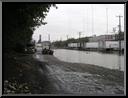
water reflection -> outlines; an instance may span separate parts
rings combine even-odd
[[[124,55],[119,56],[118,54],[110,54],[97,52],[83,51],[71,50],[61,49],[57,49],[53,51],[55,52],[54,53],[55,57],[56,57],[61,60],[68,62],[81,63],[92,64],[105,67],[113,69],[118,69],[124,71]]]

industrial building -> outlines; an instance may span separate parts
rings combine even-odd
[[[108,50],[106,49],[115,50],[119,50],[119,41],[100,41],[96,42],[90,42],[82,43],[81,46],[82,49],[87,49],[88,51],[88,49],[92,50],[96,49],[94,50]],[[79,48],[80,47],[80,43],[69,43],[68,46],[70,48]],[[121,50],[124,50],[124,41],[121,41]]]
[[[81,47],[82,49],[91,50],[95,50],[93,49],[98,50],[119,50],[119,36],[118,36],[114,34],[112,35],[103,35],[90,37],[88,42],[78,43],[68,43],[68,47],[71,48],[77,48]],[[125,46],[124,42],[123,37],[121,37],[121,50],[124,50],[124,44]]]

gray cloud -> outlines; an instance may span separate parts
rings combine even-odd
[[[72,37],[77,38],[78,36],[78,32],[82,32],[82,36],[90,36],[95,34],[97,35],[106,34],[107,29],[106,24],[107,26],[106,8],[108,8],[108,27],[109,35],[112,31],[113,27],[117,27],[118,23],[118,18],[115,16],[120,15],[124,16],[124,4],[92,4],[94,5],[88,4],[58,4],[58,9],[52,8],[51,9],[47,16],[45,20],[48,24],[44,26],[41,26],[37,29],[35,31],[33,35],[33,39],[38,40],[39,34],[43,35],[42,36],[42,40],[48,40],[48,35],[49,33],[51,37],[51,41],[60,40],[61,37],[63,41],[64,39],[65,41],[67,35],[70,37],[68,38]],[[94,31],[92,34],[92,6],[93,8],[93,19]],[[125,30],[123,29],[124,25],[124,21],[123,17],[121,22],[122,24],[122,30]]]

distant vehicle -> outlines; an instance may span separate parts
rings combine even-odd
[[[41,52],[43,54],[53,55],[53,53],[54,51],[50,49],[51,47],[51,42],[49,41],[42,41],[44,42],[37,43],[36,46],[36,50],[37,52]]]
[[[32,54],[36,52],[36,49],[33,47],[26,47],[25,49],[25,53]]]
[[[42,54],[54,55],[53,54],[53,50],[48,49],[44,48],[46,49],[42,49]]]
[[[53,50],[49,49],[51,48],[51,44],[50,41],[43,41],[42,44],[42,54],[54,55],[53,54]]]

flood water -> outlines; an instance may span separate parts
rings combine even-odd
[[[110,54],[98,52],[84,51],[73,50],[61,49],[55,49],[54,52],[54,56],[63,61],[75,63],[78,63],[91,64],[100,66],[112,69],[118,69],[124,71],[124,55],[119,56],[118,54]]]

